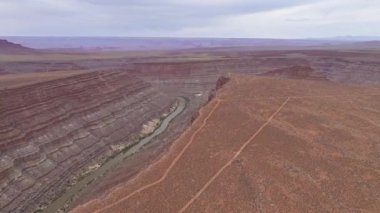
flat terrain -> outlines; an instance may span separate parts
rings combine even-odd
[[[76,71],[62,71],[48,72],[28,73],[14,74],[10,74],[0,75],[0,90],[3,89],[7,89],[30,85],[47,81],[54,80],[58,79],[72,76],[82,74],[89,71],[74,70]]]
[[[112,192],[75,208],[72,212],[263,212],[378,212],[380,208],[380,155],[380,87],[344,85],[323,81],[293,80],[239,75],[233,74],[229,83],[219,90],[215,98],[200,110],[200,114],[192,126],[183,133],[173,144],[164,156],[131,180],[114,188]]]

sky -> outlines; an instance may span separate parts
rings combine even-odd
[[[0,0],[0,36],[119,36],[142,37],[205,37],[246,38],[314,38],[344,36],[380,36],[380,0]]]

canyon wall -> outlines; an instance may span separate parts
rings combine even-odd
[[[95,59],[65,60],[57,58],[53,60],[27,61],[0,61],[0,74],[5,73],[45,72],[63,70],[82,70],[121,69],[148,75],[149,76],[142,75],[143,79],[148,79],[154,83],[158,82],[162,85],[166,83],[160,80],[179,78],[175,81],[183,83],[182,79],[190,77],[190,79],[197,79],[207,84],[211,79],[215,82],[215,76],[222,74],[234,72],[248,74],[258,74],[273,75],[286,78],[302,78],[306,76],[309,79],[321,79],[343,83],[367,84],[369,83],[376,84],[380,82],[380,67],[379,54],[376,52],[360,52],[316,50],[268,51],[209,50],[209,52],[194,52],[195,56],[200,55],[198,60],[194,60],[192,55],[177,56],[182,52],[175,53],[164,53],[159,57],[150,57],[140,58],[136,57]],[[192,81],[188,80],[185,86],[189,85]],[[171,58],[174,61],[162,62]],[[179,57],[178,62],[174,57]],[[172,79],[171,83],[176,83]]]
[[[349,83],[380,83],[380,63],[376,54],[364,55],[332,52],[330,56],[327,51],[293,51],[291,52],[214,52],[209,54],[223,58],[201,61],[161,62],[162,58],[138,59],[120,59],[24,62],[0,62],[0,73],[27,73],[65,69],[70,70],[118,69],[120,71],[94,71],[82,74],[10,89],[0,90],[0,209],[4,211],[30,211],[44,205],[71,184],[72,178],[80,175],[89,167],[104,160],[114,152],[116,147],[126,147],[138,138],[142,125],[153,118],[157,118],[168,110],[178,96],[183,96],[190,100],[187,108],[168,130],[156,139],[159,143],[151,143],[153,148],[172,142],[191,122],[200,107],[207,102],[221,76],[231,73],[256,74],[285,78],[308,79]],[[126,167],[113,175],[119,178],[123,173],[126,177],[99,188],[98,193],[109,186],[121,183],[132,176],[131,167]],[[160,155],[161,149],[154,149],[155,153],[143,158],[138,162],[148,162]],[[145,165],[139,166],[134,171],[134,175]]]
[[[111,154],[113,145],[127,145],[136,139],[143,123],[160,116],[167,111],[176,99],[159,92],[148,83],[127,72],[110,71],[108,72],[93,72],[56,80],[44,82],[18,88],[0,91],[0,195],[0,208],[4,211],[30,211],[52,199],[67,186],[70,178],[81,173],[85,167],[95,163]]]

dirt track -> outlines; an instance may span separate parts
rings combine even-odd
[[[184,211],[195,212],[204,211],[208,212],[275,211],[307,211],[362,210],[373,211],[379,208],[379,180],[378,160],[374,151],[370,147],[378,146],[379,126],[375,125],[379,115],[376,110],[380,105],[377,87],[343,86],[320,82],[285,80],[280,81],[267,78],[251,78],[236,76],[233,81],[220,91],[219,96],[202,109],[199,119],[174,143],[167,155],[127,184],[115,188],[111,194],[74,209],[74,212],[151,212],[156,211],[173,212]],[[276,85],[272,90],[268,91],[267,84]]]
[[[271,50],[259,51],[255,48],[198,48],[190,50],[135,52],[43,52],[27,54],[0,54],[0,114],[1,176],[0,211],[20,211],[29,212],[44,208],[97,162],[101,162],[112,154],[114,148],[127,145],[133,142],[143,124],[165,112],[175,97],[184,96],[191,100],[188,108],[163,135],[154,139],[157,143],[148,147],[86,188],[73,202],[74,207],[98,198],[103,204],[93,209],[111,205],[110,210],[130,211],[153,210],[176,212],[193,200],[186,210],[235,211],[238,205],[241,211],[259,211],[273,208],[302,211],[310,211],[306,204],[320,210],[354,211],[361,210],[377,210],[379,185],[373,178],[379,178],[379,113],[379,96],[372,96],[379,92],[380,74],[379,50],[350,49],[302,50]],[[169,147],[193,121],[198,110],[208,99],[220,76],[228,73],[246,74],[252,77],[237,77],[219,93],[220,103],[206,123],[201,123],[213,105],[205,107],[205,112],[194,125],[168,152]],[[264,125],[268,119],[288,97],[292,98],[270,123]],[[255,132],[259,133],[235,159],[235,154]],[[158,163],[145,172],[140,173],[154,162]],[[360,84],[369,86],[345,86],[340,84]],[[348,180],[338,181],[343,174]],[[306,203],[295,207],[290,203]],[[229,192],[224,194],[223,188],[228,188]],[[104,198],[111,192],[110,200]],[[255,79],[252,75],[264,76]],[[133,182],[129,180],[139,174]],[[232,158],[232,163],[225,167]],[[295,81],[285,79],[300,79]]]
[[[272,120],[281,110],[286,104],[289,100],[289,98],[287,98],[281,105],[277,110],[277,111],[273,113],[265,123],[248,139],[234,156],[220,169],[218,171],[198,192],[195,196],[180,209],[179,212],[184,212],[194,201],[196,199],[200,196],[200,194],[204,192],[211,183],[235,160],[245,148],[261,131],[262,130],[269,124]]]

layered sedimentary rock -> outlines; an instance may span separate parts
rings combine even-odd
[[[355,53],[346,53],[335,51],[267,51],[263,52],[247,51],[222,51],[208,52],[207,59],[196,61],[184,58],[177,60],[169,55],[161,57],[63,60],[58,58],[53,61],[46,59],[40,61],[18,62],[0,62],[0,73],[22,73],[33,74],[33,71],[72,70],[79,69],[90,73],[83,74],[42,83],[35,83],[22,87],[0,91],[0,211],[30,211],[59,194],[73,177],[77,177],[85,169],[110,155],[111,150],[129,145],[138,134],[143,124],[159,116],[166,111],[177,96],[186,96],[190,101],[187,108],[162,135],[154,139],[158,143],[152,142],[149,147],[126,161],[101,181],[91,185],[89,195],[99,195],[115,186],[128,180],[160,156],[168,146],[194,119],[200,106],[204,105],[213,94],[213,90],[222,83],[219,77],[230,73],[257,74],[290,78],[334,81],[344,83],[379,83],[380,75],[378,55],[372,54],[363,55]],[[89,71],[116,68],[125,71],[95,72]],[[249,89],[250,94],[259,94],[257,90]],[[265,88],[271,88],[273,84],[266,84]]]
[[[0,91],[0,208],[4,211],[31,211],[43,202],[47,202],[55,197],[55,194],[63,190],[72,176],[78,175],[84,167],[111,153],[111,145],[120,144],[128,145],[131,141],[137,137],[143,123],[159,116],[168,110],[174,99],[156,91],[152,86],[127,72],[111,71],[107,72],[94,72],[17,88]]]
[[[217,63],[213,65],[210,63],[151,63],[149,64],[138,64],[133,67],[134,73],[140,77],[168,93],[175,93],[179,91],[185,92],[189,94],[194,93],[205,91],[214,86],[217,79],[221,72],[217,67]],[[178,88],[175,90],[171,89],[174,87]]]
[[[269,72],[277,72],[283,70],[288,74],[280,76],[287,78],[298,74],[299,68],[304,68],[308,67],[308,76],[320,78],[325,78],[328,80],[343,83],[357,83],[361,84],[372,83],[379,83],[380,75],[380,70],[379,53],[375,52],[335,51],[337,50],[301,50],[263,51],[227,49],[212,49],[208,50],[190,52],[195,55],[187,55],[179,56],[184,51],[171,52],[167,52],[158,57],[134,57],[130,56],[100,59],[90,58],[84,59],[69,60],[63,56],[52,59],[42,57],[38,60],[34,61],[4,61],[0,62],[0,73],[17,73],[46,71],[69,70],[86,70],[115,68],[146,73],[150,73],[149,78],[156,81],[171,75],[171,78],[182,75],[189,76],[193,79],[192,74],[202,77],[207,77],[221,73],[229,73],[234,72],[248,74],[263,74]],[[197,56],[196,60],[191,57]],[[156,72],[160,73],[157,77]],[[94,55],[91,57],[100,57]],[[165,77],[159,77],[161,75]]]
[[[129,182],[114,187],[111,191],[77,207],[72,212],[78,213],[139,212],[377,212],[379,208],[378,198],[380,194],[378,169],[379,161],[377,149],[380,143],[379,126],[380,115],[377,110],[380,106],[379,86],[350,86],[323,81],[291,80],[241,75],[232,75],[231,80],[218,91],[218,95],[201,110],[199,116],[194,122],[171,147],[163,157]]]
[[[172,121],[167,130],[153,139],[149,144],[132,157],[128,158],[124,162],[113,169],[103,177],[91,184],[91,187],[87,187],[75,198],[73,203],[69,204],[67,209],[71,209],[74,207],[106,194],[111,191],[116,187],[125,183],[132,179],[155,161],[166,155],[170,146],[180,135],[183,131],[192,124],[199,114],[199,108],[215,97],[216,91],[229,81],[229,78],[222,76],[216,79],[214,83],[210,81],[216,77],[214,75],[208,76],[202,76],[206,79],[208,78],[211,83],[205,83],[208,81],[202,81],[200,73],[196,71],[183,75],[179,72],[174,76],[175,71],[167,69],[159,69],[154,73],[145,72],[143,76],[147,79],[159,78],[166,83],[159,84],[159,82],[153,83],[158,89],[167,90],[167,94],[175,97],[180,96],[184,96],[188,101],[186,109]],[[189,83],[197,79],[197,83]]]
[[[321,73],[325,73],[325,75],[329,80],[342,83],[367,84],[380,84],[380,62],[377,60],[368,60],[356,59],[328,58],[319,58],[312,61],[311,64],[313,68]]]

